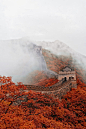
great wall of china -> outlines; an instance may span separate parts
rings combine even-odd
[[[49,94],[53,94],[54,96],[55,97],[61,99],[61,97],[67,93],[67,92],[71,90],[71,88],[77,88],[77,86],[76,81],[70,80],[63,82],[62,80],[60,81],[54,85],[47,87],[41,86],[27,85],[28,90],[32,90],[36,92],[39,92]]]
[[[72,89],[70,88],[77,88],[76,78],[76,74],[74,70],[73,72],[69,67],[65,67],[62,71],[59,71],[58,78],[59,81],[55,84],[51,86],[46,87],[44,86],[29,85],[25,85],[27,88],[27,90],[23,90],[26,92],[31,90],[36,92],[40,92],[45,94],[49,94],[50,96],[50,93],[53,97],[61,99],[63,95],[64,95]],[[0,83],[1,87],[2,85],[2,83]]]
[[[59,73],[58,78],[59,82],[53,85],[48,87],[42,86],[28,85],[27,86],[28,90],[32,90],[36,92],[42,92],[40,93],[50,94],[54,95],[55,98],[57,98],[61,99],[63,95],[65,95],[69,90],[70,92],[71,88],[77,88],[76,78],[76,74],[74,70],[73,72],[69,67],[65,67],[62,71],[59,71]]]

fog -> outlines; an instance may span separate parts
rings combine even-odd
[[[30,40],[45,41],[53,41],[58,40],[64,43],[65,43],[76,51],[84,55],[86,55],[86,0],[0,0],[0,39],[4,40],[11,39],[16,39],[28,36]]]
[[[12,76],[12,78],[15,83],[18,82],[22,82],[24,83],[25,78],[32,72],[36,70],[46,70],[47,68],[46,63],[43,56],[41,51],[41,47],[39,45],[39,47],[35,45],[29,41],[26,40],[26,41],[22,39],[18,39],[20,40],[12,40],[4,41],[0,41],[0,75],[3,76]]]

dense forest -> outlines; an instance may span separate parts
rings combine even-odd
[[[50,96],[45,94],[33,92],[34,91],[28,91],[26,86],[19,82],[18,85],[14,85],[16,84],[12,82],[12,78],[3,76],[4,77],[0,77],[0,121],[0,129],[47,129],[86,129],[86,84],[85,84],[78,79],[77,80],[77,89],[74,89],[74,88],[64,96],[63,97],[61,101]]]

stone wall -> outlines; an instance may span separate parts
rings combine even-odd
[[[65,72],[61,71],[59,71],[58,80],[61,80],[66,77],[67,80],[69,80],[69,77],[73,77],[74,79],[75,81],[76,79],[76,75],[75,71],[71,71],[70,73],[70,71],[66,72],[65,70]]]
[[[28,89],[28,90],[32,90],[38,92],[44,93],[47,94],[51,94],[56,98],[62,99],[60,98],[72,89],[70,88],[77,88],[76,79],[76,72],[74,71],[70,71],[72,70],[68,67],[66,67],[62,70],[64,71],[59,71],[59,73],[58,78],[59,82],[51,86],[46,87],[44,86],[40,86],[30,85],[26,85]]]
[[[28,90],[33,90],[34,91],[43,93],[48,94],[53,94],[55,98],[57,98],[62,99],[60,98],[72,89],[70,88],[77,88],[77,86],[76,81],[72,80],[69,80],[65,82],[62,82],[62,80],[60,81],[54,85],[52,86],[47,87],[41,86],[33,86],[29,85],[27,86]]]

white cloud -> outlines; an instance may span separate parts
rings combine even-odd
[[[40,0],[4,0],[0,0],[0,39],[4,39],[17,38],[21,37],[28,36],[35,40],[60,40],[66,43],[70,46],[77,50],[86,55],[86,52],[83,50],[81,50],[82,46],[86,46],[86,38],[85,33],[86,35],[86,1],[84,0],[59,0]],[[79,47],[77,49],[77,47],[79,43]]]

